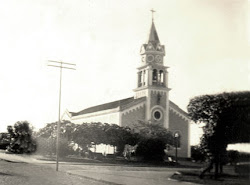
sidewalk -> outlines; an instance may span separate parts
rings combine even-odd
[[[19,155],[21,154],[14,154],[8,153],[4,150],[0,150],[0,159],[3,160],[16,163],[34,163],[32,164],[37,163],[56,163],[52,161],[45,161],[37,160],[34,156],[30,155],[23,154]]]

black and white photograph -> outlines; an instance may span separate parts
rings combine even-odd
[[[0,0],[0,87],[0,185],[132,185],[136,184],[151,185],[205,184],[214,185],[246,185],[250,183],[250,0],[7,0]]]

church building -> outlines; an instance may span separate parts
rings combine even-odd
[[[71,112],[67,110],[62,117],[63,120],[69,120],[74,123],[78,124],[96,122],[115,124],[122,126],[127,126],[131,127],[139,121],[142,121],[146,123],[158,124],[170,130],[174,135],[179,137],[179,142],[177,150],[178,152],[178,157],[189,158],[190,156],[190,122],[187,113],[177,106],[176,104],[169,100],[169,95],[170,89],[168,85],[168,67],[164,65],[165,47],[160,42],[153,19],[149,35],[148,42],[142,45],[140,51],[141,59],[140,64],[137,69],[137,87],[133,90],[135,96],[124,99],[87,108],[78,112]],[[170,150],[169,155],[175,155],[176,150]]]

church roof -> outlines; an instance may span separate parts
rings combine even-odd
[[[78,112],[71,112],[69,113],[73,116],[77,116],[86,114],[95,112],[102,111],[110,109],[112,109],[120,107],[120,110],[124,110],[130,107],[140,103],[146,100],[146,97],[138,98],[139,99],[134,99],[134,97],[130,97],[130,98],[123,99],[107,103],[91,107],[85,109]],[[170,102],[170,107],[174,109],[185,116],[188,116],[188,114],[180,108],[174,103],[172,101],[168,101]]]
[[[130,98],[123,99],[107,103],[91,107],[85,109],[75,113],[74,112],[70,112],[72,116],[84,115],[85,114],[101,111],[115,108],[120,107],[121,110],[123,110],[129,107],[139,103],[145,100],[145,97],[137,99],[134,99],[134,97],[130,97]]]
[[[170,107],[174,109],[185,116],[188,117],[188,113],[183,110],[177,105],[171,101],[169,101],[170,105]]]

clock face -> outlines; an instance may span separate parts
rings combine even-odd
[[[158,62],[158,63],[162,62],[162,56],[158,55],[155,57],[156,62]]]
[[[148,55],[147,57],[147,61],[150,62],[152,62],[154,60],[154,56],[152,55]]]

